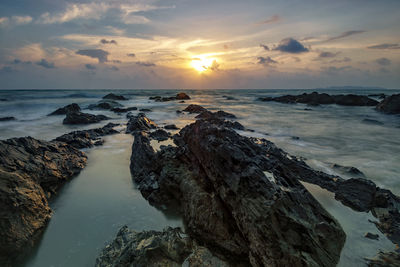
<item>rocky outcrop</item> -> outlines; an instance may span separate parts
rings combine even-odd
[[[370,259],[366,259],[369,267],[396,267],[400,266],[400,249],[395,250],[397,251],[386,252],[380,251],[376,257]]]
[[[119,103],[115,101],[109,100],[102,100],[98,102],[99,103],[89,105],[88,108],[91,109],[102,109],[109,110],[122,107],[123,106]]]
[[[63,120],[63,124],[86,124],[97,123],[103,120],[107,120],[110,119],[110,118],[104,115],[95,115],[87,113],[77,112],[71,112],[66,114],[66,118]]]
[[[14,117],[0,117],[0,121],[9,121],[16,120],[16,118]]]
[[[92,146],[96,145],[102,145],[103,143],[102,136],[118,133],[118,131],[112,129],[120,124],[109,123],[101,128],[92,129],[88,130],[74,131],[63,135],[56,138],[55,141],[59,141],[64,142],[78,149],[94,147]]]
[[[147,267],[148,266],[168,266],[172,267],[189,266],[215,266],[224,267],[230,266],[225,262],[212,255],[211,252],[204,247],[198,246],[182,233],[180,229],[168,227],[161,232],[157,231],[150,231],[136,232],[124,226],[119,231],[114,241],[105,247],[96,261],[96,267],[127,266]]]
[[[181,92],[182,93],[179,93],[175,96],[168,97],[154,96],[148,98],[151,100],[153,100],[157,102],[164,102],[178,100],[186,100],[191,98],[185,93]]]
[[[364,173],[362,172],[358,169],[352,166],[344,166],[337,164],[331,164],[331,168],[336,171],[342,174],[354,176],[359,177],[365,177]]]
[[[186,107],[183,111],[191,113],[200,113],[204,111],[206,111],[208,110],[203,107],[199,105],[195,104],[190,104],[190,105]]]
[[[0,256],[0,265],[5,266],[11,265],[11,261],[24,250],[32,246],[34,242],[46,225],[51,216],[51,210],[48,204],[48,198],[57,192],[61,185],[79,173],[86,163],[86,157],[84,153],[62,142],[50,142],[42,141],[29,137],[16,138],[0,141]]]
[[[394,94],[394,95],[387,97],[383,100],[376,106],[376,110],[380,111],[387,114],[400,114],[400,94]]]
[[[111,93],[107,94],[107,95],[103,97],[103,99],[116,100],[129,100],[129,99],[121,95],[117,95],[112,93]]]
[[[81,109],[79,105],[75,103],[73,103],[71,104],[58,109],[53,112],[49,114],[48,115],[48,116],[57,115],[64,115],[68,113],[79,112],[80,112]]]
[[[222,259],[228,258],[237,265],[268,266],[306,266],[335,266],[339,260],[340,252],[346,237],[340,226],[308,192],[296,178],[294,174],[286,172],[284,163],[280,163],[273,153],[282,153],[273,144],[265,140],[242,137],[225,125],[215,124],[213,120],[201,119],[184,128],[174,137],[177,147],[163,147],[156,153],[151,146],[148,135],[143,132],[136,132],[132,149],[131,164],[132,176],[142,194],[151,204],[160,208],[177,209],[182,214],[190,236],[211,250],[213,254]]]
[[[187,100],[191,98],[186,94],[187,93],[182,92],[181,92],[177,94],[176,97],[177,100]]]
[[[127,118],[129,118],[127,125],[126,133],[133,133],[139,131],[148,131],[148,130],[157,128],[157,126],[153,121],[146,117],[144,113],[139,113],[138,115],[134,116],[135,115],[131,115]]]
[[[379,102],[370,98],[366,96],[349,94],[347,95],[331,95],[324,93],[313,92],[308,94],[304,93],[300,95],[286,95],[278,97],[267,97],[259,98],[259,100],[264,101],[273,101],[283,103],[301,103],[311,105],[330,104],[334,104],[348,106],[376,106]]]
[[[223,111],[212,112],[207,110],[200,113],[200,114],[195,117],[196,118],[198,118],[210,120],[229,119],[236,119],[236,117],[234,114]]]
[[[158,129],[150,133],[149,136],[153,139],[159,141],[163,141],[168,140],[171,136],[167,131],[160,129]]]

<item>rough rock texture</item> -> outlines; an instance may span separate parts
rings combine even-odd
[[[16,138],[0,141],[0,255],[0,265],[7,266],[10,260],[22,251],[33,244],[37,236],[46,225],[51,216],[51,209],[49,208],[47,199],[56,192],[59,187],[74,176],[79,173],[86,163],[86,157],[84,153],[62,142],[49,142],[37,140],[30,137]]]
[[[107,120],[110,119],[106,116],[102,115],[95,115],[87,113],[77,112],[70,112],[72,113],[67,113],[66,117],[63,121],[63,124],[86,124],[95,123],[99,122],[103,120]]]
[[[183,128],[175,139],[176,147],[164,147],[157,153],[151,148],[147,133],[136,132],[131,157],[131,172],[134,179],[143,195],[152,204],[161,208],[177,207],[181,211],[190,236],[204,244],[216,255],[221,258],[226,257],[238,265],[269,266],[322,266],[335,266],[338,261],[341,249],[344,243],[345,235],[340,226],[290,173],[281,168],[285,164],[276,164],[277,159],[269,153],[272,143],[262,140],[243,137],[227,127],[218,125],[206,120],[199,121]]]
[[[362,172],[358,169],[354,167],[350,166],[344,166],[337,164],[333,164],[332,163],[331,168],[338,172],[346,175],[350,175],[360,177],[365,177],[364,173]]]
[[[68,113],[75,112],[80,112],[81,109],[79,105],[75,103],[73,103],[71,104],[58,109],[53,112],[49,114],[48,115],[48,116],[55,115],[64,115]]]
[[[154,267],[156,266],[163,267],[167,266],[172,267],[179,267],[186,262],[191,266],[218,266],[223,267],[229,265],[214,256],[205,248],[195,244],[181,232],[180,228],[174,228],[168,227],[161,232],[157,231],[150,231],[136,232],[128,229],[126,225],[119,230],[116,238],[108,245],[104,248],[100,255],[96,260],[96,267],[124,266],[141,267]]]
[[[206,111],[208,110],[203,107],[199,105],[194,104],[190,104],[190,105],[186,107],[183,111],[191,113],[200,113],[204,111]]]
[[[132,133],[138,131],[148,131],[148,130],[157,128],[157,126],[153,121],[146,117],[144,113],[140,113],[136,116],[132,115],[128,116],[129,120],[127,124],[127,128],[126,133]]]
[[[394,94],[394,95],[387,97],[376,106],[376,110],[389,114],[400,114],[400,94]]]
[[[127,100],[129,99],[121,95],[117,95],[112,93],[111,93],[107,94],[107,95],[103,97],[103,99],[118,100]]]
[[[264,101],[272,101],[284,103],[300,103],[312,105],[329,104],[335,104],[347,106],[376,106],[379,102],[370,98],[366,96],[349,94],[347,95],[331,95],[324,93],[311,92],[310,94],[304,93],[300,95],[286,95],[278,97],[269,97],[259,98],[259,100]]]
[[[91,109],[102,109],[109,110],[117,108],[121,108],[122,106],[121,104],[115,101],[109,100],[102,100],[98,102],[99,103],[89,105],[88,108]]]
[[[0,121],[7,121],[16,120],[16,118],[14,117],[0,117]]]
[[[191,98],[186,94],[187,93],[182,92],[181,92],[177,94],[176,97],[177,100],[187,100]]]
[[[149,136],[153,139],[160,141],[168,140],[171,136],[167,131],[160,129],[158,129],[154,131],[149,134]]]
[[[137,110],[137,107],[120,108],[119,108],[117,107],[118,108],[113,108],[110,110],[116,113],[123,113],[135,110]]]
[[[400,251],[398,248],[397,251],[388,252],[384,252],[382,251],[378,253],[377,257],[376,257],[372,259],[366,259],[369,267],[396,267],[400,266]]]
[[[58,141],[64,142],[74,147],[79,149],[84,148],[88,148],[103,143],[101,137],[102,136],[118,133],[118,131],[112,129],[119,124],[109,123],[101,128],[92,129],[88,130],[74,131],[63,135],[56,138],[55,140]]]
[[[234,114],[223,111],[212,112],[207,110],[200,113],[200,114],[195,117],[196,118],[200,118],[209,120],[218,119],[223,119],[227,118],[230,119],[235,119],[236,117]]]

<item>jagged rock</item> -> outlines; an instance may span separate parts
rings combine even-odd
[[[150,133],[149,136],[153,139],[160,141],[168,140],[171,137],[169,133],[161,129],[157,129],[157,130]]]
[[[394,95],[387,97],[376,106],[376,110],[380,111],[387,114],[400,114],[400,94],[394,94]]]
[[[375,240],[379,240],[379,235],[377,234],[373,234],[369,232],[365,234],[365,237],[371,239]]]
[[[187,100],[191,98],[186,94],[187,93],[182,92],[181,92],[177,94],[176,97],[177,100]]]
[[[178,130],[179,128],[174,124],[168,124],[170,125],[165,125],[164,128],[170,130]]]
[[[349,106],[374,106],[378,104],[378,102],[366,96],[349,94],[347,95],[331,95],[324,93],[311,92],[310,94],[304,93],[300,95],[288,95],[277,97],[263,97],[258,100],[265,101],[272,101],[284,103],[300,103],[312,105],[314,106],[322,104],[333,104]]]
[[[16,120],[16,118],[14,117],[0,117],[0,121],[7,121]]]
[[[103,136],[118,133],[118,131],[112,129],[119,124],[109,123],[101,128],[91,129],[89,130],[75,131],[68,133],[56,138],[55,140],[58,141],[64,142],[74,147],[79,149],[92,147],[94,145],[98,146],[103,144],[103,143],[100,137]]]
[[[371,259],[366,259],[367,262],[369,267],[396,267],[400,266],[400,251],[398,248],[396,251],[386,252],[380,251],[376,257]]]
[[[53,112],[49,114],[48,115],[48,116],[55,115],[64,115],[68,113],[75,112],[80,112],[81,109],[79,105],[75,103],[73,103],[71,104],[58,109]]]
[[[199,121],[183,128],[175,139],[176,147],[165,147],[155,154],[145,133],[137,132],[132,149],[131,164],[132,175],[144,197],[152,204],[162,208],[177,206],[182,213],[190,236],[209,247],[214,255],[228,258],[237,263],[258,266],[314,265],[335,266],[339,259],[341,249],[344,243],[345,236],[340,226],[290,173],[286,173],[281,167],[285,163],[277,164],[275,157],[268,152],[271,147],[269,143],[241,136],[227,127],[220,127],[206,120]]]
[[[203,107],[199,105],[194,104],[190,104],[190,105],[183,110],[183,111],[191,113],[200,113],[204,111],[206,111],[208,110]]]
[[[96,123],[101,121],[111,119],[106,116],[102,115],[95,115],[86,113],[78,112],[74,112],[70,113],[67,113],[66,117],[63,121],[63,124],[85,124]]]
[[[129,116],[129,120],[127,124],[127,128],[126,133],[132,133],[136,131],[147,131],[151,129],[155,129],[157,126],[153,121],[146,117],[144,113],[140,113],[136,116],[132,115]]]
[[[91,109],[100,109],[111,110],[113,109],[122,107],[123,106],[119,103],[115,101],[109,100],[102,100],[98,102],[99,103],[89,105],[88,108]]]
[[[110,110],[116,113],[123,113],[135,110],[137,110],[137,107],[120,108],[119,108],[117,107],[118,108],[113,108]]]
[[[121,95],[117,95],[112,93],[111,93],[107,94],[107,95],[103,97],[103,99],[118,100],[129,100],[129,99]]]
[[[355,176],[361,177],[365,177],[364,173],[362,172],[358,169],[354,167],[350,166],[342,166],[338,164],[331,164],[331,168],[338,172],[342,173],[343,174]]]
[[[350,178],[352,179],[345,180],[339,183],[336,191],[335,198],[339,200],[346,205],[357,211],[369,211],[373,206],[374,197],[376,192],[376,188],[375,184],[371,181],[366,179],[358,178]]]
[[[53,142],[42,141],[29,137],[15,138],[0,141],[0,256],[0,266],[12,265],[11,261],[25,250],[31,247],[48,222],[51,216],[51,210],[48,204],[48,198],[53,194],[67,181],[79,173],[86,163],[86,157],[84,153],[62,142]]]
[[[212,112],[207,110],[205,111],[203,111],[198,115],[194,118],[208,119],[206,120],[219,119],[226,119],[224,118],[232,119],[236,119],[236,117],[234,114],[223,111]]]

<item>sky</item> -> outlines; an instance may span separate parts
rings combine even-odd
[[[333,86],[359,86],[400,88],[400,0],[312,0],[285,0],[275,1],[263,0],[231,1],[213,0],[107,0],[0,0],[0,89],[192,89],[230,89],[317,88]]]

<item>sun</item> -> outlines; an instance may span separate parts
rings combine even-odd
[[[215,60],[214,58],[196,57],[194,58],[192,58],[191,65],[192,67],[200,73],[205,71],[210,68]]]

